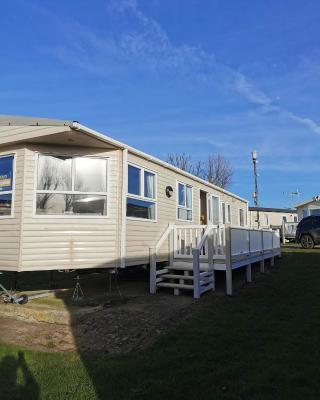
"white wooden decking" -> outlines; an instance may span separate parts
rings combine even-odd
[[[273,265],[275,256],[280,256],[280,241],[279,232],[270,230],[263,230],[229,226],[205,225],[191,225],[183,226],[170,224],[159,240],[156,246],[150,249],[150,293],[156,293],[157,289],[162,287],[174,289],[174,294],[179,294],[181,289],[193,291],[194,298],[199,298],[204,292],[215,289],[215,271],[226,271],[226,293],[231,296],[233,292],[232,283],[232,271],[237,268],[246,266],[247,281],[251,282],[251,265],[260,261],[260,269],[263,273],[265,260],[270,259]],[[161,268],[157,266],[157,257],[159,252],[167,244],[168,265]]]

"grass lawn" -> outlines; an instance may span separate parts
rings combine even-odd
[[[243,288],[232,298],[207,298],[192,319],[180,325],[162,338],[152,347],[141,353],[112,359],[94,358],[76,354],[50,354],[9,347],[0,343],[0,399],[118,399],[284,399],[320,399],[320,250],[308,251],[284,249],[282,259],[277,261],[275,267],[254,283]]]

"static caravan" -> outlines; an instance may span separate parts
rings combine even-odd
[[[312,198],[295,205],[298,215],[298,220],[300,221],[304,218],[308,216],[315,215],[320,215],[320,196],[318,195],[317,195]]]
[[[298,222],[298,217],[296,209],[280,208],[254,207],[249,207],[249,222],[250,226],[254,227],[258,227],[258,212],[259,214],[259,218],[260,226],[266,228],[272,227],[273,228],[281,228],[284,222],[293,223]]]
[[[117,268],[145,264],[154,266],[159,261],[171,261],[174,256],[185,256],[184,261],[190,261],[192,251],[205,237],[206,227],[222,227],[226,224],[241,228],[247,227],[248,205],[246,200],[153,157],[75,122],[33,118],[0,116],[0,271],[20,271],[103,268]],[[165,278],[156,277],[156,282],[160,284]],[[169,278],[169,286],[174,278]]]

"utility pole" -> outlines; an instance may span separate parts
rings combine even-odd
[[[257,208],[257,220],[258,228],[260,228],[260,216],[258,206],[259,208],[259,199],[258,186],[258,182],[257,163],[258,163],[257,156],[257,152],[258,151],[254,150],[252,152],[252,157],[254,173],[254,183],[255,189],[253,193],[253,195],[254,203]]]

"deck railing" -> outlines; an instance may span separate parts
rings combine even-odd
[[[212,228],[213,252],[214,256],[224,255],[225,237],[225,232],[224,227],[215,225],[177,225],[173,227],[174,235],[174,259],[192,259],[193,257],[192,250],[198,247],[206,233],[208,227]],[[200,257],[207,258],[208,252],[208,241],[203,239],[203,243],[200,247]]]
[[[278,231],[240,227],[211,225],[177,225],[169,224],[155,246],[150,248],[150,292],[155,294],[158,281],[162,280],[161,275],[169,272],[164,266],[157,270],[157,253],[166,242],[168,246],[168,260],[169,266],[173,266],[174,260],[192,262],[193,270],[194,298],[199,298],[203,292],[215,286],[214,270],[217,269],[226,271],[226,282],[227,294],[232,295],[232,270],[242,266],[246,266],[247,280],[251,282],[251,263],[260,262],[260,270],[264,272],[264,260],[270,258],[273,265],[275,255],[280,255],[280,236]]]
[[[260,271],[264,273],[264,262],[267,258],[271,260],[271,265],[274,265],[274,258],[276,255],[280,255],[280,238],[279,231],[249,228],[235,227],[230,226],[226,230],[225,262],[226,268],[226,290],[228,295],[232,295],[232,270],[246,265],[246,273],[247,281],[251,283],[251,263],[260,262]]]

